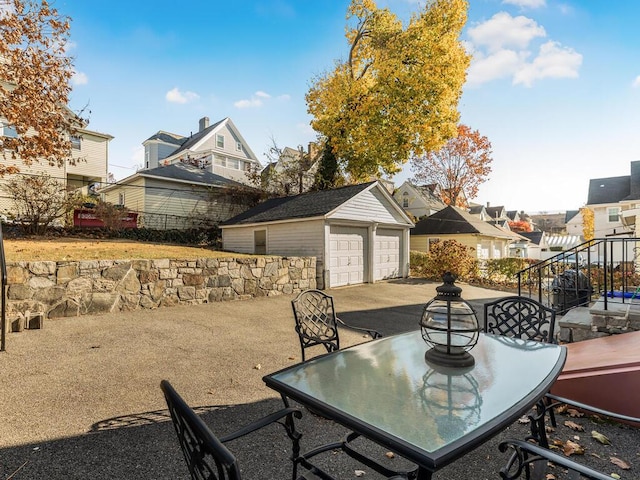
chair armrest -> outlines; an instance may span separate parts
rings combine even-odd
[[[222,443],[224,443],[239,438],[262,428],[273,423],[278,421],[285,417],[290,417],[286,420],[292,421],[294,416],[299,419],[302,418],[302,413],[300,409],[291,407],[288,407],[275,412],[253,422],[236,431],[219,438]]]
[[[579,474],[589,479],[596,480],[611,480],[611,476],[602,473],[580,464],[562,455],[556,453],[532,443],[524,441],[511,439],[507,439],[499,444],[499,450],[504,453],[510,448],[514,451],[507,463],[500,471],[501,478],[508,480],[514,480],[520,478],[522,472],[527,470],[533,463],[544,461],[550,461],[557,465]]]
[[[548,399],[552,400],[552,403],[548,404],[547,409],[552,408],[560,404],[566,404],[571,405],[579,409],[588,411],[593,413],[611,418],[615,420],[619,420],[627,422],[632,422],[640,425],[640,418],[624,415],[609,411],[587,404],[582,403],[571,399],[562,397],[549,393],[544,396]]]
[[[376,330],[372,329],[369,329],[358,327],[353,326],[346,323],[342,320],[340,318],[336,317],[337,322],[344,327],[349,329],[366,333],[374,339],[382,338],[382,334]]]

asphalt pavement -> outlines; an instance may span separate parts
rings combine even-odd
[[[167,379],[217,434],[222,435],[283,406],[278,394],[263,385],[262,376],[300,361],[300,347],[292,325],[291,296],[283,296],[93,316],[45,320],[43,329],[7,334],[7,352],[0,352],[0,479],[185,479],[188,475],[159,385],[162,379]],[[437,283],[413,279],[405,279],[330,290],[340,317],[358,326],[367,326],[388,335],[416,329],[424,304],[434,297]],[[290,443],[282,430],[274,426],[228,445],[242,465],[243,479],[291,478]],[[463,479],[496,479],[506,457],[497,450],[498,440],[507,436],[522,438],[529,427],[516,423],[497,437],[439,472],[434,478]],[[341,438],[345,431],[341,426],[305,411],[300,427],[304,449]],[[324,462],[344,479],[356,478],[355,470],[366,470],[366,478],[380,478],[341,454],[329,454]],[[464,296],[481,313],[481,305],[506,293],[461,284]],[[341,343],[346,346],[369,340],[351,331],[341,330]],[[373,452],[383,458],[386,452]]]

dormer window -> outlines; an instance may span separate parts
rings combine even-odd
[[[409,207],[409,203],[408,192],[404,192],[402,197],[403,201],[403,208],[407,208]]]

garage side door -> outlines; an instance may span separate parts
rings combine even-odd
[[[381,229],[377,229],[375,240],[374,261],[374,281],[390,278],[396,278],[400,276],[400,259],[402,230]]]
[[[359,227],[330,226],[330,260],[329,264],[330,276],[330,286],[333,287],[345,285],[364,283],[364,281],[367,229]]]

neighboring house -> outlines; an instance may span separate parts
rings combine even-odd
[[[547,243],[547,233],[540,231],[535,231],[531,232],[519,232],[519,235],[527,239],[529,242],[514,242],[511,246],[511,256],[515,257],[526,258],[537,260],[541,260],[550,256],[547,254],[549,247]]]
[[[509,229],[509,223],[510,219],[507,215],[507,212],[504,206],[498,206],[492,207],[488,205],[485,209],[486,213],[489,218],[487,221],[494,225],[499,226],[503,228]]]
[[[8,154],[6,158],[0,156],[0,163],[9,166],[17,166],[20,170],[20,174],[37,175],[46,174],[58,180],[68,189],[80,189],[85,195],[94,184],[100,185],[106,182],[108,173],[108,145],[113,136],[87,129],[87,123],[76,117],[78,121],[77,131],[70,137],[71,143],[71,158],[77,160],[75,166],[67,162],[61,167],[49,165],[48,161],[34,162],[30,166],[26,166],[19,158],[13,160]],[[12,200],[2,191],[2,185],[10,179],[15,178],[15,175],[7,175],[0,179],[0,211],[15,211]],[[0,138],[4,136],[16,136],[15,130],[0,115]],[[69,115],[75,116],[74,112],[68,111]]]
[[[508,257],[510,244],[521,241],[523,237],[515,233],[489,223],[457,207],[447,206],[446,208],[418,222],[411,231],[410,240],[410,248],[417,251],[428,252],[430,245],[436,242],[452,239],[474,249],[478,259],[494,259]]]
[[[317,260],[317,284],[320,289],[360,283],[369,283],[389,278],[407,277],[409,273],[409,229],[414,225],[398,204],[378,181],[268,200],[220,225],[224,250],[250,254],[266,254],[292,256],[315,256]]]
[[[571,235],[582,236],[584,235],[584,222],[582,212],[579,210],[568,210],[565,215],[565,222],[567,234]]]
[[[199,122],[199,131],[189,137],[160,131],[143,142],[145,149],[145,168],[151,168],[180,162],[189,164],[205,169],[214,174],[245,184],[250,183],[246,173],[262,170],[259,161],[230,118],[225,118],[210,126],[208,117],[202,117]]]
[[[417,219],[431,215],[446,207],[444,203],[436,193],[437,188],[435,184],[417,186],[406,180],[393,194],[393,198],[401,205],[403,209]]]
[[[215,224],[228,219],[249,208],[247,201],[242,201],[242,195],[231,195],[228,187],[247,188],[239,183],[197,167],[180,163],[141,170],[115,184],[109,185],[99,191],[105,201],[114,204],[123,206],[130,210],[138,213],[139,226],[156,229],[182,229]]]
[[[640,213],[640,161],[631,161],[630,166],[630,175],[595,179],[590,179],[587,205],[594,213],[594,238],[617,237],[632,237],[637,236],[637,218]]]
[[[566,213],[545,213],[541,214],[535,214],[531,215],[530,221],[533,227],[549,234],[562,234],[566,233],[566,225],[565,221],[566,217]]]
[[[302,193],[309,191],[314,184],[315,178],[319,163],[319,153],[314,142],[310,142],[307,151],[285,147],[281,153],[277,161],[269,164],[262,170],[261,175],[265,190],[278,193],[284,192],[286,194],[290,195]]]

